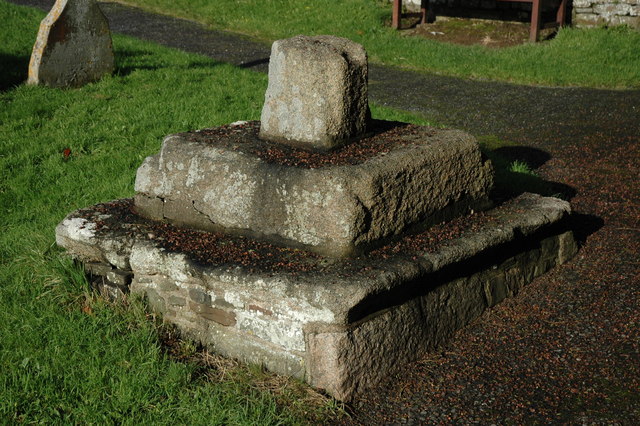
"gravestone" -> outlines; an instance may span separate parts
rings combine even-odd
[[[269,81],[261,117],[260,138],[321,150],[331,150],[365,133],[368,117],[367,70],[367,54],[362,46],[347,39],[331,36],[298,36],[273,42],[269,67]]]
[[[109,26],[106,18],[94,0],[57,0],[50,12],[42,21],[30,60],[28,84],[41,84],[53,87],[79,87],[98,80],[105,75],[112,73],[114,68],[114,57]]]

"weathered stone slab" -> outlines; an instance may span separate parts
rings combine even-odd
[[[268,156],[277,148],[273,143],[263,141],[257,137],[257,123],[247,123],[241,126],[212,129],[211,136],[201,137],[198,132],[168,136],[164,141],[160,153],[146,159],[138,171],[135,185],[137,210],[145,216],[197,228],[241,233],[301,247],[329,256],[340,257],[358,254],[388,238],[392,238],[412,226],[449,219],[473,209],[477,210],[487,208],[488,193],[493,183],[493,170],[489,161],[482,158],[477,142],[471,135],[460,131],[417,126],[398,127],[372,137],[375,143],[365,139],[349,146],[356,150],[394,139],[389,149],[373,154],[356,164],[321,164],[313,168],[284,164]]]
[[[568,202],[526,194],[509,203],[479,216],[482,220],[461,233],[434,246],[409,244],[399,252],[387,251],[388,257],[375,253],[356,259],[327,261],[320,259],[304,272],[252,269],[236,264],[195,261],[190,254],[166,248],[165,242],[150,230],[150,222],[131,216],[124,219],[101,205],[71,213],[56,229],[57,242],[79,261],[92,263],[100,259],[113,259],[105,274],[117,268],[124,275],[132,274],[131,292],[145,294],[151,306],[185,333],[224,355],[263,365],[275,372],[301,378],[342,400],[348,400],[364,389],[374,386],[406,364],[418,359],[428,351],[445,342],[457,330],[505,298],[517,294],[520,288],[537,276],[572,257],[578,249],[565,219],[570,213]]]
[[[110,32],[107,20],[95,0],[57,0],[50,12],[41,23],[30,61],[28,84],[42,84],[53,87],[78,87],[97,80],[114,71],[114,57]]]
[[[269,66],[269,81],[261,117],[262,124],[260,134],[262,138],[316,149],[331,150],[365,133],[368,117],[368,75],[367,54],[362,46],[347,39],[331,36],[297,36],[289,39],[273,42]]]

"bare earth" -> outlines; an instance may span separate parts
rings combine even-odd
[[[466,45],[480,45],[495,48],[513,46],[529,42],[529,23],[515,22],[509,22],[494,20],[470,19],[443,17],[437,17],[434,22],[421,25],[405,30],[405,34],[409,36],[421,37],[438,41]],[[541,34],[540,39],[553,35],[551,31],[546,30]]]

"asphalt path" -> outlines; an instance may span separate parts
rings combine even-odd
[[[602,130],[624,134],[640,131],[640,90],[597,90],[581,88],[556,88],[527,86],[488,81],[474,81],[451,77],[407,71],[392,67],[370,64],[369,83],[370,98],[375,103],[418,113],[438,123],[466,130],[476,135],[494,135],[516,142],[529,142],[533,139],[540,139],[560,133],[568,139]],[[270,46],[233,33],[211,30],[195,22],[151,13],[116,3],[102,3],[101,7],[109,21],[112,31],[190,52],[204,55],[219,61],[262,72],[267,72]],[[43,10],[49,10],[54,0],[9,0],[13,3],[37,7]]]

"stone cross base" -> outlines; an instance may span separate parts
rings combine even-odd
[[[146,159],[138,171],[135,187],[137,210],[146,217],[201,229],[224,230],[310,250],[327,256],[340,257],[357,255],[413,227],[438,223],[488,206],[488,193],[494,181],[491,163],[483,158],[475,138],[461,131],[385,122],[388,129],[350,146],[356,153],[366,152],[351,161],[349,151],[316,155],[317,163],[304,163],[311,156],[306,151],[278,149],[278,144],[262,141],[257,134],[259,123],[255,122],[169,136],[164,140],[160,153]]]
[[[359,259],[330,261],[313,256],[296,258],[297,266],[291,266],[294,252],[273,253],[272,264],[282,266],[261,270],[258,262],[210,262],[194,258],[207,249],[197,245],[212,238],[205,232],[184,244],[194,244],[193,252],[177,251],[174,246],[182,236],[179,229],[161,228],[165,234],[159,233],[152,223],[131,213],[132,200],[122,200],[81,210],[69,215],[56,229],[57,242],[99,279],[101,287],[110,293],[122,296],[128,291],[144,295],[151,307],[184,333],[223,355],[262,365],[274,372],[302,379],[346,402],[365,389],[375,386],[410,362],[415,361],[450,338],[453,333],[505,298],[516,295],[523,286],[549,269],[566,261],[576,253],[577,246],[565,219],[570,213],[568,202],[526,194],[509,203],[486,213],[466,224],[414,236],[400,241],[400,249],[387,248]],[[264,248],[247,246],[243,248],[248,257]],[[229,249],[228,240],[218,241],[220,251]],[[443,235],[449,236],[434,244]]]

